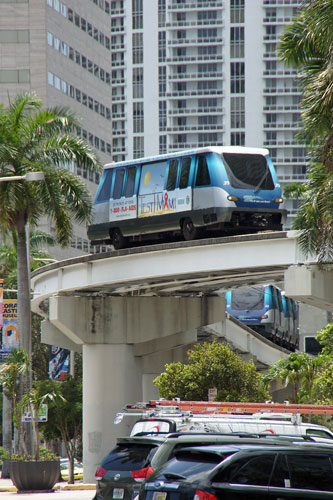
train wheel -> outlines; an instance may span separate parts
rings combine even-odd
[[[126,241],[120,229],[119,228],[115,228],[112,233],[112,243],[116,251],[117,250],[124,248],[126,245]]]
[[[182,225],[182,230],[183,236],[186,241],[190,241],[195,239],[199,236],[199,231],[197,227],[195,227],[191,219],[189,218],[185,218]]]

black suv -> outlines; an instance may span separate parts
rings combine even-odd
[[[109,499],[116,500],[130,500],[137,494],[142,480],[146,477],[149,472],[148,467],[150,463],[150,459],[168,435],[158,434],[141,437],[132,437],[118,438],[116,445],[103,460],[97,469],[95,474],[95,478],[97,482],[96,490],[96,494],[93,500],[105,500]]]
[[[324,499],[333,498],[333,447],[310,446],[306,445],[268,446],[263,446],[257,445],[241,444],[186,448],[175,453],[175,457],[150,476],[142,486],[140,492],[140,500],[249,500]],[[212,459],[204,458],[205,453],[212,455],[218,452],[223,459],[220,463],[212,467]]]

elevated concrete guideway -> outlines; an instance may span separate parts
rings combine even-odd
[[[129,434],[129,423],[124,422],[116,427],[112,424],[114,416],[126,403],[158,398],[152,381],[163,370],[166,363],[184,361],[188,347],[198,341],[198,331],[207,326],[213,335],[226,338],[241,352],[248,353],[260,363],[268,365],[288,353],[261,338],[256,338],[225,319],[224,290],[259,283],[281,282],[294,269],[291,281],[303,266],[304,258],[297,247],[297,232],[268,232],[252,235],[155,245],[75,258],[48,265],[32,274],[33,295],[32,310],[42,316],[42,342],[83,352],[83,429],[85,481],[93,481],[95,469],[114,443],[117,436]],[[306,294],[311,293],[311,280],[317,267],[316,262],[308,262],[306,269],[313,269],[307,280]],[[325,309],[329,298],[328,287],[323,285],[316,290],[316,301],[321,302],[321,296],[325,292]],[[293,291],[300,301],[303,292],[292,282]]]

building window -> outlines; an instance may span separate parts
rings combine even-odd
[[[135,158],[139,158],[144,156],[144,137],[140,136],[134,136],[133,141],[133,157]]]
[[[159,137],[159,153],[162,154],[167,152],[167,137],[164,135]]]
[[[166,18],[166,0],[158,0],[158,25],[159,27],[163,27],[165,26]]]
[[[158,33],[158,40],[159,58],[159,62],[165,62],[166,58],[166,32],[164,31]]]
[[[158,70],[159,74],[159,95],[160,97],[164,97],[166,94],[166,66],[159,66]]]
[[[231,135],[231,145],[245,146],[245,133],[243,132],[232,132]]]
[[[244,14],[245,0],[230,0],[230,22],[233,23],[244,23]]]
[[[144,131],[144,113],[143,102],[134,102],[133,105],[133,132],[136,133],[143,133]]]
[[[242,62],[233,62],[230,64],[231,72],[231,93],[244,93],[245,91],[245,64]]]
[[[143,68],[141,67],[137,67],[133,68],[133,98],[143,98]]]
[[[230,57],[233,58],[244,58],[244,27],[231,27],[230,32]]]
[[[164,132],[166,130],[167,122],[167,114],[166,109],[167,111],[167,105],[166,101],[160,101],[159,104],[159,130],[160,132]]]
[[[231,102],[230,100],[231,108],[231,122],[230,124],[231,128],[244,128],[245,126],[245,98],[243,97],[231,97]]]
[[[133,30],[136,29],[143,29],[143,0],[132,0],[132,26]]]
[[[132,38],[133,45],[132,50],[133,65],[134,64],[143,64],[143,34],[141,33],[133,33]]]

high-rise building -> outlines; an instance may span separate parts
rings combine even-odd
[[[112,139],[111,112],[111,63],[110,2],[105,0],[72,0],[68,1],[52,0],[0,0],[0,102],[8,106],[8,100],[20,92],[35,91],[43,101],[45,107],[67,106],[76,112],[81,119],[77,133],[87,140],[96,150],[103,164],[111,161],[111,143]],[[49,249],[56,258],[70,257],[90,251],[85,226],[76,226],[71,247],[65,250],[59,248]],[[99,181],[99,175],[91,174],[74,164],[67,167],[82,177],[94,195]],[[54,230],[51,224],[44,220],[40,227],[52,234]]]
[[[111,4],[112,119],[113,127],[112,160],[116,161],[200,146],[223,144],[268,147],[282,184],[304,181],[306,167],[305,148],[296,142],[295,135],[299,128],[299,103],[300,95],[295,79],[296,69],[286,67],[279,59],[277,49],[279,35],[297,12],[301,2],[297,0],[163,0],[152,2],[141,0],[114,0]],[[292,218],[297,208],[291,200],[286,204]]]
[[[0,0],[0,102],[8,103],[8,97],[24,90],[35,90],[47,106],[67,105],[82,117],[82,125],[77,132],[95,147],[103,163],[208,145],[243,145],[269,148],[282,185],[304,181],[306,168],[305,148],[297,143],[295,135],[299,129],[299,107],[300,93],[297,87],[295,69],[285,66],[279,59],[277,49],[279,35],[300,8],[301,0],[90,0]],[[76,227],[72,247],[65,253],[69,256],[90,251],[85,227]],[[73,170],[85,178],[92,192],[96,190],[99,176],[91,176],[72,165]],[[289,211],[288,228],[297,208],[297,203],[290,200],[285,203]]]

